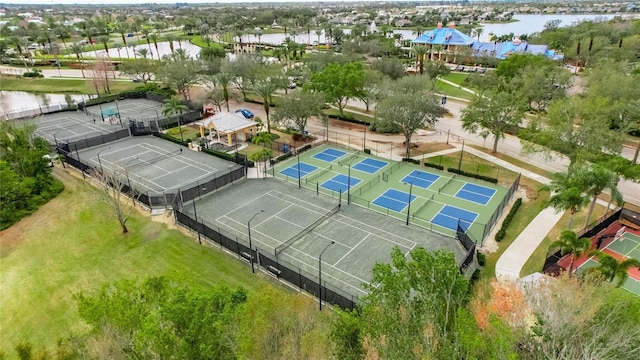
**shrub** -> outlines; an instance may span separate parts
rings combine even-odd
[[[307,144],[303,146],[298,149],[297,150],[298,153],[301,153],[308,150],[312,148],[311,144]]]
[[[477,251],[476,256],[478,263],[480,266],[484,266],[486,262],[486,255],[479,251]]]
[[[422,164],[426,167],[429,167],[434,168],[440,170],[444,170],[444,167],[440,165],[436,164],[434,164],[426,162]]]
[[[366,154],[371,154],[371,150],[366,148],[364,150],[365,155]]]
[[[482,180],[496,184],[499,181],[495,178],[468,172],[461,170],[456,169],[458,168],[449,168],[446,170],[452,173],[461,175]]]
[[[508,227],[520,206],[521,206],[522,202],[522,198],[518,198],[514,203],[513,207],[511,209],[505,218],[500,229],[496,234],[495,239],[498,243],[499,242],[504,239],[506,235],[506,231]]]
[[[405,162],[416,164],[420,165],[420,160],[418,160],[411,158],[403,158],[402,161]]]
[[[42,74],[41,70],[37,69],[31,69],[33,70],[29,71],[23,73],[23,77],[34,78],[40,78],[44,77]]]
[[[293,154],[289,151],[275,158],[270,160],[271,165],[273,165],[277,163],[287,159],[293,156]]]

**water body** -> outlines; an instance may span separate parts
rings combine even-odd
[[[138,42],[138,45],[134,48],[128,47],[125,49],[124,47],[119,50],[114,48],[109,49],[108,55],[112,60],[116,60],[119,58],[130,58],[139,57],[139,55],[134,55],[134,52],[145,48],[148,52],[147,58],[158,59],[163,56],[171,54],[171,49],[169,41],[157,42],[158,47],[157,51],[153,42],[151,42],[150,46],[145,42]],[[187,55],[195,59],[199,53],[201,48],[184,40],[182,41],[173,43],[175,49],[182,49],[186,51]],[[82,53],[82,56],[95,57],[106,57],[107,53],[101,45],[94,44],[96,51],[91,51]]]
[[[518,22],[504,23],[481,24],[484,30],[480,38],[483,41],[489,41],[489,34],[493,33],[497,36],[505,35],[511,33],[516,35],[529,34],[542,31],[546,23],[553,20],[561,20],[560,26],[565,27],[570,26],[579,22],[588,20],[595,21],[605,21],[610,20],[616,16],[620,16],[627,17],[632,16],[636,17],[636,14],[623,15],[609,14],[571,14],[569,15],[557,14],[543,15],[514,15],[514,19]]]
[[[33,93],[20,91],[0,91],[0,116],[6,114],[35,109],[39,107],[46,107],[59,105],[61,104],[66,105],[68,101],[77,102],[89,99],[89,95],[37,93]]]

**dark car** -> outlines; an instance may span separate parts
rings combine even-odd
[[[249,119],[253,119],[254,115],[252,112],[246,109],[239,109],[235,111],[235,113],[239,113],[243,115],[245,118]]]

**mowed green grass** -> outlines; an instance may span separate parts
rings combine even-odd
[[[473,100],[474,94],[444,82],[438,81],[436,88],[436,92],[449,96],[460,98],[468,100]]]
[[[451,72],[450,73],[443,77],[442,78],[444,79],[452,82],[459,85],[463,85],[463,84],[469,75],[465,73]]]
[[[137,212],[128,222],[130,233],[122,234],[118,223],[107,206],[97,201],[95,188],[60,169],[55,169],[57,175],[65,184],[66,190],[36,212],[0,234],[0,326],[2,333],[0,340],[0,350],[10,354],[17,343],[22,340],[30,341],[37,350],[43,347],[53,348],[58,338],[88,331],[87,327],[78,316],[76,304],[72,297],[80,291],[92,292],[100,288],[103,283],[125,278],[141,280],[149,276],[168,275],[181,278],[184,282],[206,286],[223,282],[233,286],[241,285],[251,292],[269,282],[251,273],[247,265],[219,251],[204,247],[175,229],[171,230],[163,223],[152,221],[149,216]]]
[[[0,90],[11,91],[18,91],[56,93],[83,94],[95,94],[95,89],[91,80],[81,79],[66,79],[44,78],[31,78],[3,77],[0,83]],[[136,87],[140,85],[131,81],[113,81],[112,79],[109,83],[111,93],[113,94],[128,90],[132,90]]]

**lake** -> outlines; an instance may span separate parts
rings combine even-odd
[[[66,108],[68,101],[77,102],[88,99],[95,96],[71,94],[34,93],[19,91],[0,91],[0,119],[8,118],[15,118],[14,114],[18,114],[22,112],[26,114],[39,113],[39,108],[49,108],[53,109],[61,106]]]

